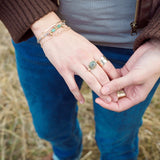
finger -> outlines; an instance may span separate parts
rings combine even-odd
[[[67,76],[63,76],[64,79],[70,90],[74,96],[77,100],[78,101],[82,104],[86,101],[85,100],[80,91],[78,87],[74,78],[74,75],[68,74],[65,75]]]
[[[116,92],[123,89],[123,88],[127,87],[131,85],[134,85],[134,81],[132,77],[133,77],[131,73],[129,74],[128,74],[122,77],[115,79],[111,81],[105,85],[103,86],[101,90],[102,94],[106,95],[110,94],[114,92]]]
[[[98,81],[102,86],[109,82],[110,82],[110,81],[107,75],[102,68],[102,66],[101,68],[98,64],[96,67],[96,68],[90,71],[96,78]],[[109,102],[114,101],[115,103],[118,99],[118,98],[116,93],[114,93],[110,94],[107,98],[106,95],[103,99],[106,101],[104,102]],[[102,96],[101,97],[102,99]]]
[[[133,101],[126,97],[123,98],[119,100],[117,101],[119,102],[104,103],[106,102],[102,100],[104,99],[98,98],[96,99],[95,102],[104,108],[110,110],[117,112],[121,112],[126,110],[137,104],[135,101]]]
[[[105,98],[101,93],[100,91],[102,87],[101,85],[93,74],[89,71],[88,72],[88,68],[82,65],[77,65],[76,70],[74,70],[75,74],[80,76],[86,83],[97,95],[101,97],[105,100],[109,102],[113,99],[109,96],[105,96]]]
[[[98,66],[102,66],[101,67],[106,74],[107,72],[107,76],[108,75],[110,79],[114,79],[120,77],[120,75],[121,77],[120,72],[117,71],[117,70],[113,65],[107,58],[102,55],[104,54],[98,54],[94,55],[94,57],[95,61],[100,65]]]
[[[78,73],[75,73],[78,75],[82,78],[91,89],[99,96],[105,99],[106,98],[107,100],[109,96],[105,96],[105,97],[102,95],[100,91],[102,87],[101,85],[93,74],[89,71],[88,72],[87,68],[84,66],[78,68]]]
[[[97,61],[98,57],[102,57],[103,55],[95,46],[95,49],[92,54],[93,56],[93,58],[90,57],[89,59],[85,59],[83,62],[83,64],[86,68],[90,70],[90,71],[96,78],[101,85],[103,85],[109,81],[108,75],[104,72],[104,71],[97,63]]]
[[[120,99],[115,103],[116,102],[106,103],[107,102],[102,99],[103,98],[98,98],[96,99],[96,103],[97,103],[101,106],[107,109],[118,112],[121,112],[130,108],[144,101],[148,95],[150,91],[153,87],[157,79],[155,78],[156,79],[152,78],[154,79],[147,81],[149,82],[143,85],[140,85],[127,88],[125,91],[127,93],[127,97],[124,97]]]
[[[118,72],[111,62],[108,60],[107,61],[103,66],[102,64],[102,67],[105,72],[105,74],[106,72],[109,77],[111,81],[112,80],[121,76],[120,73],[121,72]]]
[[[99,55],[97,62],[101,67],[103,70],[107,75],[110,79],[111,80],[117,78],[121,76],[120,72],[113,66],[113,64],[102,55],[101,56]],[[116,102],[118,99],[117,95],[116,93],[112,93],[111,95],[110,93],[110,98],[111,96],[112,100]],[[108,82],[110,81],[105,81]]]
[[[91,72],[90,74],[90,70],[89,72],[85,67],[86,66],[83,66],[78,68],[78,73],[75,73],[78,75],[82,78],[93,91],[99,96],[101,96],[100,91],[100,90],[102,86],[101,85],[97,80]]]
[[[97,64],[96,64],[95,68],[90,70],[90,72],[94,75],[97,80],[102,86],[108,82],[110,81],[107,75],[101,67]],[[95,62],[95,63],[97,62],[93,61],[90,63]]]
[[[94,76],[101,85],[102,86],[108,82],[110,81],[107,74],[104,72],[103,68],[96,63],[97,62],[93,60],[93,61],[90,62],[88,66],[89,70]],[[115,100],[113,101],[117,100],[117,98],[116,94],[111,94],[111,95],[106,97],[105,95],[104,99],[101,95],[101,99],[102,97],[105,101],[110,102],[111,100]]]

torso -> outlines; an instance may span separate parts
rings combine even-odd
[[[66,20],[67,24],[73,29],[84,36],[91,41],[96,44],[97,44],[114,47],[128,48],[132,48],[134,40],[135,40],[136,36],[132,36],[130,35],[131,27],[130,29],[130,24],[134,19],[136,0],[116,0],[118,1],[112,0],[60,0],[60,5],[58,13],[61,18]]]

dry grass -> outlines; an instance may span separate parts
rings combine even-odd
[[[39,139],[36,134],[33,127],[32,122],[31,116],[28,109],[27,104],[18,81],[13,47],[11,46],[10,39],[7,32],[2,24],[0,24],[0,88],[0,150],[0,160],[39,160],[41,156],[45,155],[51,151],[51,147],[48,143],[44,141]],[[156,93],[144,117],[144,123],[141,129],[140,134],[140,149],[139,160],[159,160],[160,154],[160,87]],[[85,105],[80,105],[79,118],[83,132],[84,136],[83,142],[84,144],[84,151],[81,160],[98,160],[99,154],[94,138],[94,128],[93,111],[91,103],[91,93],[87,86],[84,83],[82,91],[86,99]]]

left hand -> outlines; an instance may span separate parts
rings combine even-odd
[[[96,103],[105,108],[113,111],[120,112],[126,110],[139,103],[145,100],[147,96],[160,76],[160,41],[158,40],[150,40],[150,41],[139,47],[128,61],[123,68],[119,69],[121,76],[120,78],[115,79],[110,82],[109,82],[103,86],[101,92],[105,95],[109,95],[123,89],[126,93],[126,97],[120,99],[116,102],[112,102],[108,103],[104,102],[103,99],[99,98],[96,99]]]

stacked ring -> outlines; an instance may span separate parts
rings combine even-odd
[[[94,61],[96,60],[91,61],[88,66],[88,69],[89,71],[94,69],[95,68],[97,64],[101,67],[102,67],[107,63],[108,59],[105,57],[103,56],[99,59],[101,60]]]
[[[108,59],[106,57],[103,56],[100,58],[101,59],[96,62],[102,67],[107,63]]]

